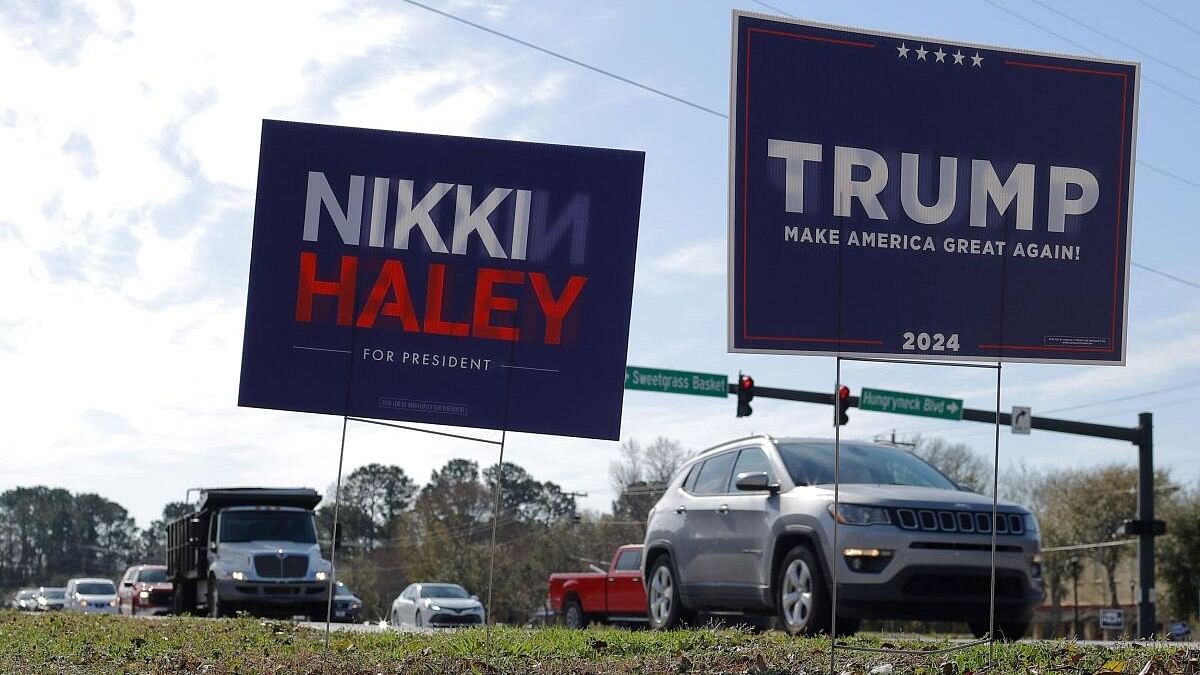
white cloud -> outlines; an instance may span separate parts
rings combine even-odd
[[[676,274],[694,276],[725,276],[727,269],[726,240],[722,238],[702,240],[690,243],[664,254],[652,258],[647,266],[647,273],[652,274]]]

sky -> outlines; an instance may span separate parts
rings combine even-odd
[[[0,383],[1,489],[38,484],[98,493],[125,505],[143,527],[189,488],[204,485],[305,485],[324,490],[336,477],[343,420],[337,417],[236,407],[261,120],[267,118],[362,127],[643,150],[646,161],[628,363],[753,377],[763,386],[829,391],[834,383],[834,360],[826,357],[728,354],[726,348],[727,121],[716,115],[593,72],[405,2],[205,2],[7,0],[0,4]],[[1200,406],[1200,288],[1159,274],[1197,283],[1200,136],[1193,125],[1200,110],[1200,6],[1172,0],[1103,3],[1041,0],[753,2],[615,0],[606,2],[425,0],[430,6],[723,113],[729,101],[730,10],[734,8],[869,29],[1016,48],[1141,61],[1142,65],[1126,367],[1012,364],[1003,367],[1001,409],[1028,404],[1036,415],[1071,407],[1057,416],[1133,427],[1141,410],[1155,415],[1156,462],[1183,483],[1200,477],[1194,417]],[[758,398],[752,417],[737,419],[734,400],[626,391],[621,438],[647,442],[664,435],[695,451],[747,433],[832,436],[830,408]],[[504,458],[584,496],[582,506],[605,511],[613,497],[607,466],[620,455],[617,442],[510,433]],[[371,462],[397,464],[420,483],[452,457],[495,463],[496,446],[351,423],[345,443],[345,472]],[[995,371],[853,362],[842,366],[846,384],[963,398],[970,408],[995,407]],[[1043,432],[1019,437],[1000,430],[999,465],[1074,466],[1136,461],[1133,445]],[[851,410],[843,439],[922,432],[993,453],[993,427]]]

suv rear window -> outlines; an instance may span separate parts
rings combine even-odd
[[[842,443],[840,453],[840,483],[903,485],[955,490],[957,486],[949,479],[924,461],[905,450],[883,446]],[[828,442],[788,442],[778,444],[778,449],[790,476],[797,485],[831,484],[834,480],[834,445]]]
[[[737,452],[728,452],[708,459],[703,463],[693,489],[696,494],[721,494],[726,492],[733,463]]]

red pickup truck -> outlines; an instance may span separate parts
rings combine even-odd
[[[549,576],[549,593],[551,605],[568,628],[583,628],[590,622],[647,622],[647,603],[645,590],[642,580],[642,545],[624,545],[616,550],[607,572],[583,573],[556,573]]]

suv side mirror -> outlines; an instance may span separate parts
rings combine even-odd
[[[739,491],[769,491],[774,494],[779,492],[780,488],[779,483],[770,483],[768,474],[765,472],[746,472],[737,474],[735,485]]]

